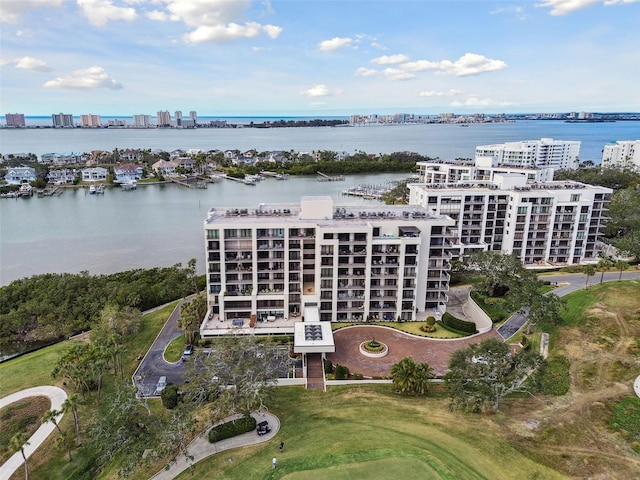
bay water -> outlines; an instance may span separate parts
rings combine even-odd
[[[207,190],[193,190],[173,185],[140,186],[136,191],[125,192],[118,188],[108,189],[104,195],[87,195],[84,189],[67,189],[61,197],[0,199],[0,286],[33,274],[88,271],[92,274],[103,274],[130,269],[172,265],[196,258],[199,272],[204,271],[203,221],[209,208],[219,206],[256,208],[259,203],[282,202],[298,202],[303,195],[331,195],[337,205],[373,201],[341,196],[342,189],[362,184],[378,184],[407,175],[349,175],[345,182],[318,182],[315,177],[291,177],[287,182],[268,179],[254,187],[230,181],[210,185]],[[320,150],[377,153],[410,151],[444,159],[473,158],[476,145],[550,137],[556,139],[581,141],[581,159],[600,163],[602,147],[610,141],[640,139],[640,122],[588,123],[567,123],[559,121],[518,121],[514,123],[471,124],[466,129],[456,125],[403,125],[359,127],[257,129],[253,128],[176,130],[172,129],[0,129],[0,153],[86,152],[98,149],[146,148],[170,151],[179,148],[224,149],[291,150],[305,152]]]

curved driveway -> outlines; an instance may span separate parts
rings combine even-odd
[[[140,396],[153,396],[158,380],[161,376],[165,376],[168,383],[178,384],[182,382],[183,375],[185,371],[185,366],[183,362],[170,363],[165,361],[163,355],[165,349],[170,342],[184,333],[178,326],[178,321],[180,317],[180,307],[184,301],[183,299],[172,312],[150,348],[145,355],[133,376],[136,387]]]
[[[390,375],[391,366],[407,356],[411,356],[415,361],[428,363],[438,376],[445,374],[448,368],[449,358],[454,351],[487,338],[500,338],[494,329],[489,333],[453,340],[443,340],[413,336],[391,328],[376,326],[356,326],[344,328],[334,332],[334,338],[336,349],[335,353],[330,353],[326,356],[335,364],[345,365],[354,373],[358,373],[372,377],[384,377]],[[562,284],[552,292],[559,296],[563,296],[586,287],[587,278],[585,274],[563,274],[561,275],[544,275],[541,279]],[[380,340],[389,345],[389,354],[382,358],[368,358],[360,354],[358,346],[362,341],[371,340],[375,336],[375,340]],[[622,280],[629,280],[640,279],[640,272],[627,272],[622,275]],[[617,281],[620,273],[605,273],[603,281]],[[589,278],[589,285],[594,285],[600,283],[600,273]]]
[[[63,404],[67,397],[66,393],[63,389],[53,386],[38,386],[16,392],[0,399],[0,409],[10,404],[28,397],[45,396],[49,398],[51,402],[51,410],[61,410]],[[25,455],[28,459],[53,431],[56,427],[52,422],[48,422],[41,425],[28,440],[28,444],[24,448]],[[8,479],[24,462],[21,452],[19,450],[0,467],[0,479]],[[56,422],[59,422],[63,416],[63,414],[56,416]]]

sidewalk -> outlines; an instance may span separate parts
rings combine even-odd
[[[0,399],[0,408],[25,398],[37,396],[45,396],[49,398],[51,402],[50,410],[56,410],[60,411],[64,402],[67,398],[67,394],[63,389],[53,386],[40,386],[30,388],[16,392]],[[24,448],[25,454],[28,459],[56,428],[53,422],[48,422],[41,425],[28,440],[28,444]],[[19,468],[23,465],[24,461],[21,453],[19,450],[5,462],[0,468],[0,479],[8,479]],[[62,419],[63,414],[56,416],[56,423]]]
[[[266,442],[275,437],[279,430],[280,426],[279,420],[276,416],[269,413],[262,414],[253,412],[252,416],[259,422],[267,420],[271,428],[271,432],[262,436],[258,436],[255,430],[227,439],[217,442],[213,444],[208,441],[208,433],[209,429],[198,435],[187,447],[188,454],[193,457],[189,462],[184,455],[178,456],[174,462],[170,464],[168,469],[164,469],[152,476],[150,480],[169,480],[174,478],[184,471],[189,469],[190,466],[212,455],[228,450],[240,447],[258,444]],[[225,422],[240,416],[233,416],[224,420]]]

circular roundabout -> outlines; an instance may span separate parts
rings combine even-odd
[[[381,358],[386,356],[389,352],[389,347],[384,343],[374,339],[366,341],[359,343],[359,350],[362,355],[372,358]]]

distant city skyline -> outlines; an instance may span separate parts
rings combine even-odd
[[[563,112],[640,112],[637,80],[640,76],[639,0],[438,1],[396,0],[358,1],[220,0],[3,0],[0,15],[2,31],[0,111],[23,112],[28,116],[46,116],[58,111],[114,116],[131,110],[131,114],[198,110],[200,116],[336,116],[406,113],[433,115],[444,112],[470,113]]]

